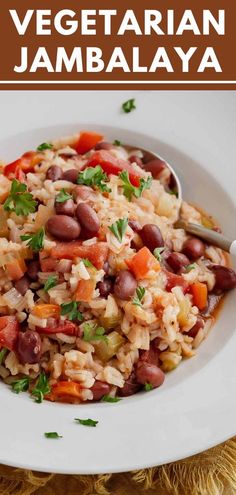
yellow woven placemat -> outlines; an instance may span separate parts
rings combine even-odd
[[[0,466],[0,495],[128,495],[228,495],[236,495],[236,437],[230,440],[205,452],[189,458],[163,466],[123,474],[88,476],[42,474],[30,471]]]

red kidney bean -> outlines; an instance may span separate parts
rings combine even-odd
[[[27,265],[27,274],[32,281],[37,281],[38,279],[38,272],[41,270],[39,261],[35,260],[31,260],[33,261],[29,261]]]
[[[154,342],[151,342],[149,350],[141,350],[140,353],[140,361],[146,362],[157,366],[159,365],[159,358],[160,350],[156,347]]]
[[[27,364],[25,363],[34,364],[40,362],[41,352],[41,339],[38,333],[34,331],[28,330],[25,332],[20,332],[18,337],[17,348],[17,353],[21,364]]]
[[[167,167],[166,162],[158,158],[151,160],[144,164],[144,169],[152,174],[152,177],[157,180],[163,170]]]
[[[130,220],[129,223],[130,228],[134,231],[134,232],[139,233],[139,232],[142,228],[140,224],[137,220]]]
[[[27,291],[28,290],[30,285],[30,281],[26,275],[22,277],[22,278],[15,282],[15,287],[18,292],[22,295],[24,296]]]
[[[213,266],[209,266],[209,267],[213,272],[215,276],[215,284],[214,289],[225,291],[227,291],[232,289],[236,287],[236,272],[232,269],[224,266],[218,265],[211,265]]]
[[[98,282],[97,287],[99,290],[100,296],[103,298],[107,298],[109,294],[113,292],[113,288],[114,284],[113,279],[109,277],[105,277],[103,281]]]
[[[169,255],[166,259],[167,262],[174,271],[175,272],[177,272],[190,264],[190,261],[187,256],[181,253],[175,252],[173,252],[169,254]]]
[[[166,289],[169,293],[174,287],[178,286],[181,287],[184,294],[186,294],[189,290],[189,286],[188,282],[184,280],[184,279],[181,275],[177,275],[166,270],[165,269],[166,281]]]
[[[193,237],[186,240],[183,246],[182,251],[189,259],[193,261],[199,258],[204,255],[205,251],[205,246],[203,242],[199,239],[195,237]]]
[[[129,157],[129,162],[131,163],[135,163],[140,167],[142,168],[143,166],[143,162],[141,158],[135,155],[133,155]]]
[[[130,376],[125,382],[123,388],[119,388],[118,391],[118,396],[123,397],[127,397],[135,394],[141,389],[141,385],[138,383],[137,382],[135,373],[133,372]]]
[[[64,172],[62,177],[64,181],[65,180],[74,183],[76,183],[77,182],[78,174],[79,173],[77,169],[70,169]]]
[[[92,391],[93,395],[93,400],[97,401],[101,399],[104,395],[108,395],[110,393],[111,387],[109,384],[98,380],[96,380],[94,384],[91,388],[90,390]]]
[[[75,207],[74,203],[72,199],[68,199],[67,201],[61,202],[55,201],[55,210],[57,215],[64,215],[73,216],[74,214]]]
[[[140,361],[137,366],[136,373],[137,380],[140,384],[144,385],[147,383],[151,384],[154,388],[161,386],[164,381],[165,377],[165,375],[163,371],[157,366],[156,365],[145,362]]]
[[[94,192],[92,188],[88,186],[82,185],[78,185],[74,188],[73,192],[73,196],[75,200],[86,200],[92,195],[94,195]]]
[[[134,295],[135,292],[137,287],[137,282],[136,280],[130,271],[126,270],[121,270],[118,274],[115,281],[114,288],[114,292],[117,297],[122,300],[127,300]]]
[[[193,338],[195,338],[198,333],[200,329],[204,327],[204,321],[199,315],[195,324],[188,332],[185,333],[189,336]]]
[[[52,165],[47,171],[46,175],[46,179],[52,180],[53,182],[58,180],[62,179],[63,174],[62,170],[59,166],[55,165]]]
[[[80,203],[79,203],[76,209],[76,215],[81,225],[86,231],[86,232],[91,234],[91,237],[97,233],[100,227],[100,222],[96,212],[95,211],[90,205],[82,202]]]
[[[96,150],[110,150],[114,148],[114,145],[112,143],[103,141],[98,143],[97,143],[94,148]]]
[[[139,233],[143,242],[143,243],[149,250],[153,252],[155,248],[164,246],[164,241],[160,230],[158,226],[154,224],[145,224]]]
[[[222,294],[218,294],[210,293],[208,296],[208,302],[207,307],[200,313],[203,315],[207,318],[211,316],[217,307],[222,297]]]
[[[65,215],[54,215],[47,221],[46,226],[48,232],[57,239],[64,241],[71,241],[76,239],[79,237],[81,229],[77,221],[69,216]]]

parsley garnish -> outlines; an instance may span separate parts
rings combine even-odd
[[[160,255],[164,252],[165,248],[166,247],[158,247],[154,249],[153,253],[155,257],[156,257],[159,262],[163,261],[162,260],[162,256]]]
[[[132,185],[129,179],[129,174],[127,170],[123,170],[119,175],[120,178],[122,182],[124,196],[125,195],[130,202],[131,200],[133,195],[137,198],[141,197],[143,191],[147,189],[150,189],[152,182],[152,178],[150,175],[146,180],[143,178],[140,179],[140,186],[136,187]]]
[[[96,326],[88,323],[84,323],[83,326],[83,340],[87,341],[88,342],[98,340],[102,340],[106,342],[107,344],[107,337],[105,334],[105,329],[102,327],[94,327]]]
[[[153,390],[153,385],[152,385],[149,383],[145,383],[144,387],[145,391],[148,391],[146,392]]]
[[[142,305],[142,300],[145,294],[145,288],[140,286],[136,290],[136,294],[133,299],[132,302],[133,304],[138,306],[141,307]]]
[[[109,228],[111,231],[113,233],[120,243],[121,243],[124,235],[126,231],[128,224],[128,219],[126,218],[122,219],[120,219],[110,226],[109,227]]]
[[[134,97],[133,99],[131,99],[127,101],[122,104],[122,108],[125,113],[129,113],[133,110],[136,109],[135,101]]]
[[[72,302],[61,304],[61,315],[67,315],[68,319],[72,321],[73,320],[77,320],[82,321],[83,319],[83,317],[81,313],[78,309],[78,302],[74,301],[70,301]]]
[[[57,276],[49,276],[46,282],[45,283],[44,288],[45,292],[47,292],[52,288],[56,286],[57,284],[58,279]]]
[[[75,418],[75,422],[76,421],[80,424],[86,426],[92,427],[96,427],[96,426],[98,423],[99,422],[91,419],[88,419],[84,420],[86,419]]]
[[[69,193],[64,190],[66,189],[61,189],[61,190],[57,196],[56,195],[55,201],[59,203],[62,203],[68,200],[68,199],[72,199],[72,197]]]
[[[40,151],[44,151],[49,149],[50,151],[53,147],[54,146],[50,143],[44,143],[40,144],[37,148],[37,151],[42,152]]]
[[[89,267],[94,268],[95,268],[94,266],[89,259],[85,258],[83,259],[82,260],[82,261],[86,267],[91,268]]]
[[[187,273],[194,269],[195,269],[196,265],[196,263],[192,263],[194,264],[190,264],[186,266],[185,265],[185,269]]]
[[[122,398],[114,397],[113,397],[109,395],[104,395],[101,400],[102,402],[115,403],[120,401],[121,399]]]
[[[45,230],[43,227],[34,234],[27,234],[19,237],[22,239],[20,240],[27,241],[27,246],[31,248],[34,251],[39,251],[43,248],[44,244]]]
[[[108,177],[107,175],[102,169],[100,165],[95,166],[97,167],[88,167],[84,170],[79,173],[77,181],[78,184],[82,184],[93,187],[97,187],[103,192],[111,192],[111,189],[104,183],[108,181]]]
[[[12,387],[12,389],[15,393],[19,394],[20,392],[27,391],[29,387],[30,378],[26,376],[26,377],[23,378],[15,381],[11,383]]]
[[[122,143],[120,143],[122,142],[116,139],[115,141],[114,139],[113,145],[117,146],[121,146]]]
[[[40,374],[35,386],[32,391],[32,395],[35,396],[35,402],[38,403],[42,403],[44,396],[50,393],[51,389],[48,382],[48,378],[45,373],[45,372],[40,373]]]
[[[1,365],[8,351],[9,350],[5,348],[1,348],[3,349],[0,351],[0,365]]]
[[[31,193],[27,192],[27,188],[26,184],[24,184],[15,179],[11,183],[11,189],[9,195],[4,204],[4,211],[14,211],[18,216],[23,215],[25,216],[36,211],[37,202],[33,198]]]
[[[45,431],[44,436],[47,438],[53,439],[64,438],[56,432],[46,432]]]

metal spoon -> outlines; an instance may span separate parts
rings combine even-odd
[[[198,224],[189,223],[180,219],[176,222],[175,227],[184,229],[188,233],[196,236],[215,246],[216,246],[229,253],[236,256],[236,240],[231,240],[226,237],[222,234]],[[144,159],[144,163],[147,163],[152,160],[159,160],[164,161],[167,167],[170,171],[172,176],[172,182],[174,182],[174,187],[176,196],[182,201],[182,189],[180,181],[176,173],[171,165],[165,160],[160,156],[153,152],[141,148],[137,148],[143,153]],[[125,145],[126,149],[131,150],[135,148],[129,145]]]

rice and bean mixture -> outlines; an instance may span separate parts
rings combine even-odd
[[[111,401],[162,385],[166,373],[176,368],[183,359],[194,356],[199,345],[206,336],[214,320],[214,310],[223,294],[236,286],[236,273],[227,266],[225,254],[219,249],[186,234],[184,230],[174,227],[179,218],[216,229],[216,225],[196,208],[176,197],[170,171],[162,159],[148,160],[138,148],[128,152],[119,141],[108,143],[99,133],[82,132],[78,135],[41,145],[35,151],[28,152],[14,162],[1,167],[0,190],[0,376],[17,393],[28,390],[37,402],[48,400],[74,403],[103,400]]]

